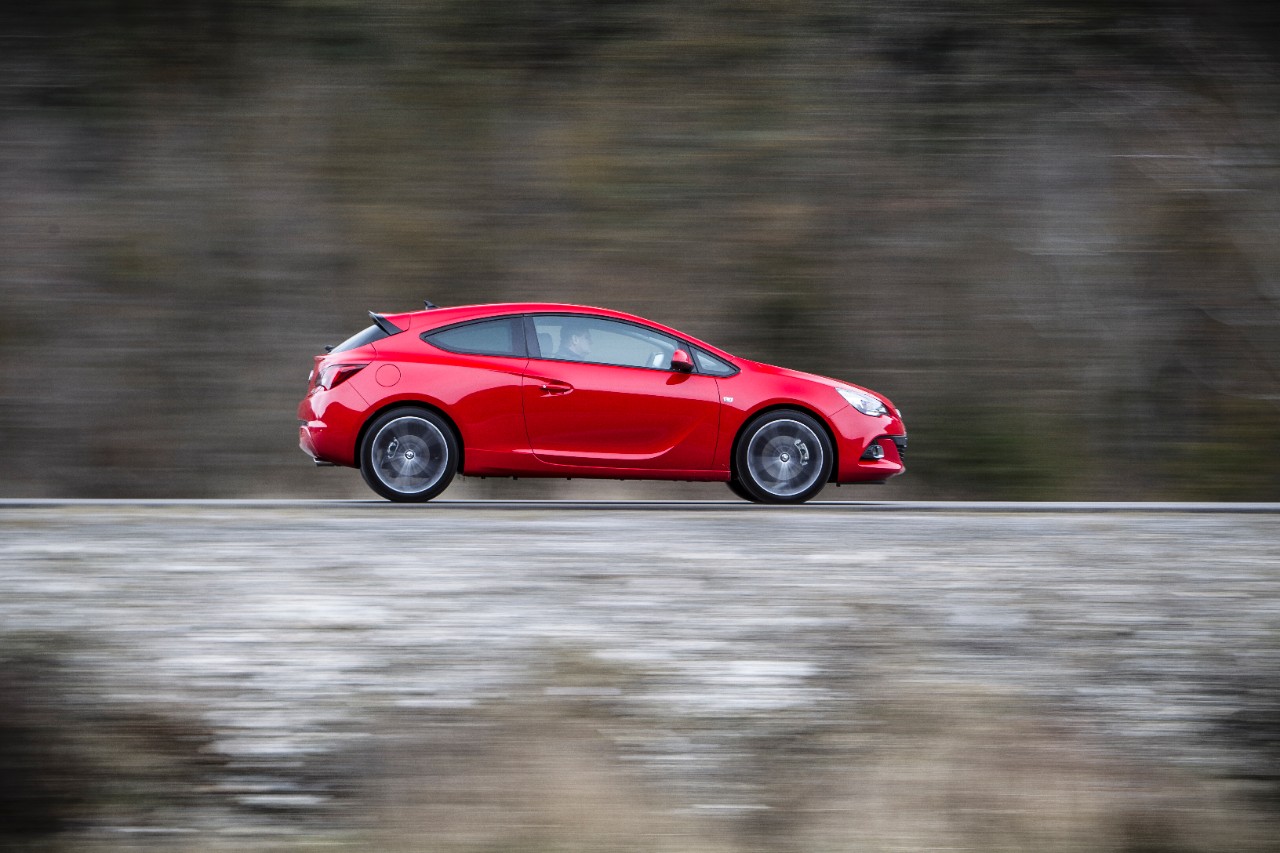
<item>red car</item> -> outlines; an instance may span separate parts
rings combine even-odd
[[[640,479],[726,482],[736,495],[755,502],[799,503],[814,497],[828,483],[882,482],[903,472],[906,435],[900,412],[884,396],[844,382],[746,360],[657,323],[613,310],[558,304],[508,304],[437,308],[429,303],[426,311],[371,316],[374,324],[317,358],[300,408],[300,447],[319,464],[358,467],[372,490],[393,501],[427,501],[443,491],[457,472],[472,476]]]

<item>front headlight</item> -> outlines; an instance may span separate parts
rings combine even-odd
[[[837,387],[835,389],[846,402],[865,415],[874,417],[888,414],[887,408],[883,402],[877,398],[851,388]]]

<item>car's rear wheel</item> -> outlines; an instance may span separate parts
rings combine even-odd
[[[834,462],[834,452],[825,429],[815,418],[798,410],[776,410],[764,414],[751,421],[742,434],[735,453],[734,476],[743,489],[763,503],[801,503],[818,494],[829,480]]]
[[[371,489],[389,500],[403,502],[418,502],[430,500],[446,489],[457,471],[459,460],[459,442],[450,424],[436,413],[417,408],[398,408],[380,415],[367,429],[361,448],[361,472]]]

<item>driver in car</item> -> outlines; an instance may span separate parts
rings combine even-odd
[[[590,360],[592,345],[591,331],[587,324],[579,322],[577,323],[566,323],[561,327],[560,340],[560,346],[556,354],[556,358],[575,361],[585,361]]]

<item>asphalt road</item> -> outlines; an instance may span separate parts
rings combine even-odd
[[[1280,513],[1280,502],[1116,502],[974,501],[815,501],[793,506],[763,506],[739,500],[706,501],[674,500],[463,500],[439,499],[426,504],[398,504],[374,498],[364,499],[82,499],[0,498],[0,508],[102,507],[180,507],[300,509],[323,506],[492,511],[533,510],[641,511],[646,510],[684,511],[722,511],[745,510],[764,512],[872,511],[978,513],[996,512],[1069,513],[1081,512],[1100,513]]]
[[[104,703],[141,703],[188,715],[213,732],[215,752],[238,770],[221,784],[245,808],[270,807],[273,822],[290,809],[321,809],[336,796],[331,783],[296,770],[347,750],[354,737],[373,737],[384,713],[457,713],[526,696],[588,697],[634,719],[653,719],[682,735],[645,739],[633,758],[688,802],[724,802],[724,777],[743,740],[851,714],[849,702],[937,685],[1019,698],[1070,718],[1074,729],[1160,762],[1233,775],[1269,758],[1218,736],[1280,677],[1280,504],[969,504],[865,502],[770,508],[738,503],[439,502],[405,507],[377,501],[68,501],[0,500],[0,621],[6,633],[57,639],[71,671]],[[727,805],[750,808],[752,786],[743,782]]]

